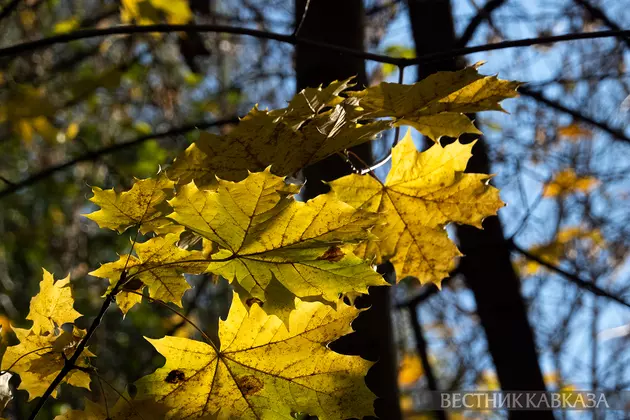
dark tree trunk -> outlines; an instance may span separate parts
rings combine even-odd
[[[371,306],[370,310],[364,311],[353,324],[355,332],[332,344],[333,350],[346,354],[360,355],[366,359],[378,362],[371,368],[366,378],[367,385],[379,397],[375,404],[376,415],[383,419],[397,420],[401,418],[398,402],[396,363],[390,314],[390,296],[388,287],[371,287],[369,296],[361,299],[360,306]],[[361,0],[311,0],[307,13],[299,33],[300,37],[335,44],[363,51],[364,17],[363,4]],[[367,84],[364,61],[353,57],[306,46],[297,46],[295,59],[297,90],[356,76],[357,87],[361,88]],[[350,173],[350,168],[340,157],[333,156],[304,170],[307,181],[304,196],[309,199],[329,189],[321,180],[332,180]],[[365,144],[353,149],[365,162],[371,162],[370,144]],[[296,10],[295,15],[297,24],[302,20],[306,0],[296,0]]]
[[[520,282],[511,264],[509,248],[498,217],[488,217],[483,224],[484,230],[466,226],[457,226],[457,234],[462,252],[466,255],[461,262],[460,272],[475,296],[477,311],[486,334],[489,351],[494,362],[501,387],[505,390],[546,390],[539,363],[532,331],[527,318],[526,308],[520,292]],[[417,55],[452,49],[456,43],[450,0],[425,1],[421,0],[409,0],[408,5]],[[468,172],[489,173],[490,167],[486,145],[482,137],[473,148],[473,155],[467,167]],[[464,64],[452,58],[437,62],[433,62],[420,66],[418,73],[420,79],[437,71],[459,69]],[[532,418],[532,413],[512,411],[509,418],[515,420]],[[536,419],[553,419],[552,411],[544,412],[536,412]]]

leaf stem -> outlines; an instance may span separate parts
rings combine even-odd
[[[165,303],[158,299],[153,298],[149,296],[146,297],[153,302],[161,305],[182,318],[184,320],[197,330],[202,336],[215,350],[218,354],[219,351],[210,337],[199,327],[186,316],[173,308],[172,308]],[[144,296],[142,293],[136,291],[130,290],[124,290],[128,293],[132,293],[137,295]]]
[[[5,368],[5,372],[9,372],[21,359],[31,354],[42,350],[49,349],[53,348],[53,346],[47,346],[34,350],[30,351],[24,354],[19,357],[6,369]],[[0,376],[4,374],[4,372],[0,374]]]
[[[71,371],[76,368],[76,363],[82,353],[85,349],[88,342],[100,324],[106,312],[111,305],[123,284],[127,281],[125,268],[121,273],[117,283],[107,295],[97,315],[90,326],[86,334],[79,343],[75,351],[71,357],[65,361],[64,365],[61,370],[57,375],[39,400],[37,405],[30,415],[28,420],[34,420],[56,388]]]
[[[396,146],[398,144],[400,131],[400,125],[397,125],[395,129],[394,140],[392,146],[392,148]],[[399,75],[398,82],[399,84],[403,84],[405,66],[403,65],[399,65]]]

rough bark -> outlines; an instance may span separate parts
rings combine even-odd
[[[376,414],[379,418],[396,420],[401,418],[398,402],[396,364],[390,313],[390,296],[388,287],[371,287],[369,296],[361,300],[358,304],[365,307],[370,306],[370,310],[364,311],[353,324],[355,332],[335,342],[331,347],[336,351],[346,354],[360,355],[369,360],[378,361],[370,370],[366,378],[367,386],[379,397],[375,403]],[[300,37],[363,50],[363,20],[364,14],[362,0],[311,0],[299,33]],[[298,45],[295,60],[297,90],[356,76],[357,87],[361,88],[367,84],[364,61],[353,57]],[[340,157],[332,156],[324,161],[306,168],[304,172],[307,180],[304,196],[308,198],[327,192],[329,188],[320,180],[332,180],[350,173],[350,168]],[[369,143],[353,149],[365,162],[372,162]],[[296,26],[300,22],[304,13],[305,0],[296,0]]]
[[[498,217],[489,217],[484,221],[482,230],[466,226],[458,226],[457,233],[461,250],[466,256],[462,259],[459,271],[474,294],[479,317],[487,338],[488,348],[494,363],[502,390],[546,390],[538,360],[538,356],[531,327],[528,322],[526,309],[520,290],[520,281],[511,264],[509,248]],[[408,5],[417,55],[452,49],[456,43],[450,0],[425,1],[419,0],[409,0]],[[473,157],[466,168],[468,172],[490,173],[490,166],[486,145],[482,137],[473,148]],[[419,67],[418,75],[421,79],[437,71],[458,69],[464,64],[453,59],[428,63]],[[508,418],[515,420],[532,418],[532,413],[512,411]],[[539,411],[535,417],[541,419],[553,419],[552,412]]]

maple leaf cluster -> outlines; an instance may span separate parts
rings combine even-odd
[[[328,87],[303,89],[285,108],[266,112],[255,108],[230,132],[223,135],[205,133],[173,162],[169,169],[149,179],[139,180],[126,192],[94,188],[91,200],[101,208],[87,216],[101,227],[123,233],[132,227],[150,239],[143,242],[132,241],[132,250],[89,274],[110,280],[106,304],[113,300],[124,314],[145,299],[181,306],[182,296],[190,287],[184,275],[209,273],[224,277],[233,285],[234,297],[227,320],[219,324],[220,347],[202,333],[203,341],[179,337],[147,339],[166,359],[165,365],[137,382],[134,399],[124,394],[112,408],[88,400],[84,411],[69,411],[57,419],[135,419],[148,412],[151,418],[290,419],[301,413],[334,419],[372,415],[374,397],[363,379],[373,362],[333,352],[327,344],[352,331],[351,323],[361,311],[341,299],[368,293],[369,287],[390,285],[373,269],[376,264],[392,261],[398,279],[409,276],[439,285],[461,254],[444,229],[451,222],[480,227],[484,218],[495,214],[503,205],[497,189],[488,184],[490,175],[464,173],[474,143],[453,142],[443,147],[438,140],[444,136],[456,138],[465,133],[480,133],[464,113],[500,109],[499,101],[516,95],[517,83],[478,74],[476,65],[457,72],[441,72],[411,86],[386,83],[360,91],[349,91],[351,80],[333,82]],[[54,281],[46,271],[38,294],[31,303],[31,330],[14,329],[20,344],[9,347],[2,360],[2,370],[19,374],[31,398],[41,396],[63,368],[67,371],[62,380],[71,385],[89,387],[91,352],[77,344],[90,337],[71,324],[81,315],[74,310],[69,279]],[[384,130],[405,124],[436,141],[426,152],[417,151],[410,130],[392,150],[392,168],[383,182],[367,170],[365,175],[352,174],[330,182],[331,191],[305,202],[298,200],[301,186],[290,183],[286,177],[329,156],[378,137]]]

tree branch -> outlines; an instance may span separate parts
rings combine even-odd
[[[624,36],[630,35],[630,30],[611,30],[595,32],[573,33],[555,36],[522,39],[464,48],[457,48],[447,51],[440,51],[419,56],[414,58],[391,57],[384,55],[371,53],[341,46],[311,40],[295,36],[246,28],[211,24],[157,24],[140,26],[132,25],[123,25],[100,29],[84,29],[18,44],[0,49],[0,57],[5,57],[17,55],[61,43],[84,39],[119,34],[136,34],[182,32],[190,33],[197,32],[204,32],[227,33],[277,41],[294,45],[304,45],[378,62],[392,64],[400,67],[404,67],[434,61],[438,61],[448,57],[460,56],[479,52],[577,40]]]
[[[416,343],[416,348],[420,357],[421,362],[425,377],[427,381],[427,386],[430,391],[438,391],[438,384],[429,359],[428,350],[428,344],[427,344],[417,310],[417,306],[409,306],[410,319]],[[447,420],[446,413],[444,410],[437,410],[432,412],[437,420]]]
[[[130,147],[134,147],[144,142],[149,140],[169,137],[184,134],[198,129],[200,130],[224,125],[237,123],[239,121],[237,117],[203,123],[186,125],[181,127],[165,131],[144,135],[132,140],[115,144],[98,150],[92,151],[61,164],[46,169],[37,173],[22,181],[14,183],[0,192],[0,199],[47,178],[56,173],[71,167],[81,162],[94,160],[102,156],[120,151]]]
[[[478,28],[485,20],[489,20],[492,12],[498,8],[505,4],[506,0],[489,0],[470,21],[462,34],[455,44],[458,48],[465,47],[470,42],[475,33]]]
[[[1,11],[0,9],[0,21],[9,16],[17,7],[20,1],[21,0],[13,0],[5,6]]]
[[[546,261],[522,248],[512,241],[511,240],[508,244],[510,248],[520,254],[524,257],[539,264],[540,265],[562,276],[567,280],[575,284],[580,288],[590,292],[598,296],[607,298],[627,307],[630,308],[630,303],[618,296],[611,294],[593,283],[580,278],[577,274],[571,273]]]
[[[601,20],[606,26],[613,30],[621,30],[620,26],[613,21],[599,8],[593,5],[587,0],[574,0],[577,4],[581,6],[588,11],[591,16],[595,19]],[[626,36],[619,36],[619,39],[623,42],[630,48],[630,37]]]
[[[116,295],[119,291],[119,287],[125,283],[126,275],[126,271],[123,270],[117,283],[107,295],[98,314],[90,326],[86,334],[80,342],[72,356],[66,361],[63,367],[46,390],[39,400],[37,405],[30,415],[28,420],[34,420],[49,398],[65,377],[69,373],[76,368],[75,364],[84,350],[89,340],[100,324],[106,312],[114,300]]]
[[[550,107],[570,115],[575,119],[594,126],[611,135],[617,139],[630,144],[630,138],[621,129],[617,129],[609,126],[607,123],[599,121],[585,115],[578,111],[569,108],[553,100],[547,98],[540,92],[534,91],[526,87],[520,87],[519,91],[522,95],[530,97],[541,103],[542,103]]]

